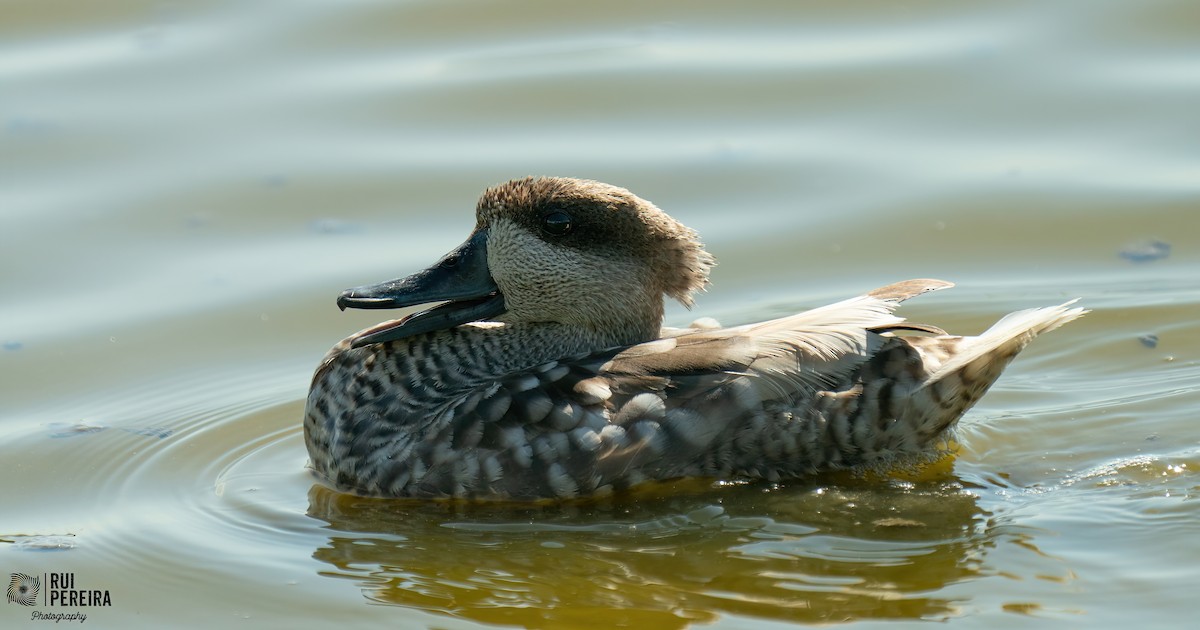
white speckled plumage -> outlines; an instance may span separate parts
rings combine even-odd
[[[626,190],[591,181],[560,178],[526,178],[489,189],[480,200],[473,237],[425,273],[417,290],[413,278],[345,292],[343,306],[374,307],[449,299],[448,315],[389,322],[356,334],[335,346],[316,370],[305,414],[305,440],[315,473],[338,490],[377,496],[511,500],[560,499],[613,493],[644,481],[696,476],[726,479],[778,479],[871,464],[926,451],[979,399],[1013,357],[1035,337],[1086,312],[1069,304],[1009,314],[980,337],[950,336],[933,327],[907,323],[892,313],[902,300],[951,285],[934,279],[902,282],[844,301],[772,321],[727,328],[705,319],[688,329],[661,329],[664,295],[690,305],[692,293],[704,287],[712,262],[694,232]],[[471,272],[474,290],[437,288]],[[489,308],[492,322],[467,319]],[[932,336],[895,336],[904,329],[922,331]]]

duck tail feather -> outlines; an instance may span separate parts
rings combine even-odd
[[[981,381],[990,384],[1007,364],[1037,336],[1055,329],[1089,312],[1086,308],[1071,306],[1078,300],[1072,300],[1058,306],[1034,308],[1013,312],[1000,319],[982,334],[976,337],[959,338],[947,337],[946,340],[960,340],[957,353],[940,365],[926,380],[922,389],[955,374],[967,381]]]

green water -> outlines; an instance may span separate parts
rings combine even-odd
[[[109,591],[111,606],[27,606],[0,599],[0,627],[45,627],[32,613],[86,613],[88,627],[525,627],[768,628],[839,621],[865,626],[945,621],[960,627],[1180,627],[1191,622],[1200,567],[1200,87],[1200,5],[1190,0],[951,3],[461,2],[192,2],[0,1],[0,575],[72,573],[77,588]],[[713,315],[728,325],[779,316],[909,277],[945,277],[959,287],[904,304],[903,315],[961,333],[977,333],[1008,311],[1078,298],[1095,312],[1035,342],[960,425],[958,457],[915,479],[824,479],[778,486],[724,486],[580,507],[457,508],[341,497],[312,484],[299,424],[311,371],[334,341],[374,322],[380,313],[337,311],[339,290],[402,275],[427,265],[467,236],[476,196],[487,186],[528,173],[588,177],[628,187],[699,231],[720,264],[692,312],[671,306],[668,324]]]

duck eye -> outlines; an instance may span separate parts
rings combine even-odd
[[[555,211],[547,214],[542,217],[541,227],[544,232],[550,235],[557,236],[564,236],[572,230],[573,226],[573,220],[571,216],[561,211]]]

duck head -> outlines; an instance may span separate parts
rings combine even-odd
[[[349,289],[338,297],[339,308],[396,308],[443,301],[436,307],[366,331],[351,342],[354,347],[385,342],[483,320],[520,324],[559,324],[602,345],[631,344],[658,337],[666,295],[690,307],[693,293],[704,287],[714,261],[699,241],[696,233],[625,189],[594,181],[565,178],[525,178],[487,189],[477,204],[475,229],[467,240],[427,269],[397,280]]]

